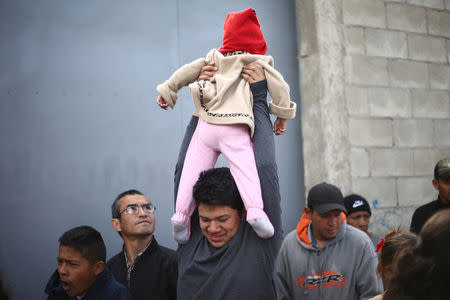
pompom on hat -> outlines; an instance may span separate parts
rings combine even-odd
[[[254,54],[264,55],[267,51],[267,44],[262,32],[255,12],[251,7],[247,9],[239,12],[232,12],[227,14],[224,24],[224,29],[222,47],[218,48],[219,52],[224,53],[241,50]]]

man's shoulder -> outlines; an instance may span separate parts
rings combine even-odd
[[[297,245],[301,246],[300,245],[298,237],[296,230],[293,230],[286,235],[282,243],[282,246],[281,246],[286,252],[286,249],[290,249],[294,246]]]
[[[175,250],[159,245],[159,251],[162,256],[166,257],[170,260],[177,260],[177,252]]]
[[[346,238],[354,238],[358,239],[364,236],[366,236],[368,237],[366,233],[359,229],[346,223],[342,224],[342,225],[346,231],[347,234],[343,237]]]
[[[297,231],[295,230],[293,230],[287,234],[285,238],[285,240],[290,240],[288,241],[297,240]]]
[[[430,209],[437,208],[439,205],[439,200],[435,200],[431,201],[418,207],[415,211],[414,214],[418,214],[426,212],[430,210]]]
[[[110,296],[116,297],[118,297],[113,299],[131,299],[131,297],[127,288],[122,284],[113,278],[112,279],[108,287],[109,292]]]
[[[143,256],[146,257],[144,260],[151,259],[149,260],[157,259],[162,263],[177,264],[178,258],[177,252],[169,248],[163,246],[158,243],[155,238],[154,238],[150,247],[148,247]]]
[[[94,284],[90,289],[88,293],[87,297],[91,297],[97,299],[132,299],[126,287],[116,280],[110,270],[106,267],[103,271],[99,276]]]
[[[373,247],[373,243],[370,238],[366,233],[359,229],[345,223],[341,226],[345,226],[346,233],[341,240],[341,242],[346,243],[350,243],[363,246],[364,245],[368,245],[372,247]]]
[[[122,263],[124,263],[124,255],[123,251],[121,251],[109,259],[106,264],[111,270],[118,265]]]

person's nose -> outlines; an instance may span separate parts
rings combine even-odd
[[[66,263],[61,263],[63,264],[58,265],[58,272],[60,276],[64,276],[68,275],[68,271]]]
[[[335,216],[331,217],[328,220],[328,225],[332,225],[333,226],[339,223],[339,216],[337,217],[333,217]]]
[[[138,205],[138,216],[143,217],[148,215],[144,212],[144,211],[143,207],[140,205]]]
[[[212,221],[210,224],[208,229],[210,233],[216,233],[220,231],[220,226],[216,221]]]

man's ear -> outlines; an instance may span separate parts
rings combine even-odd
[[[312,211],[309,207],[305,207],[304,210],[304,212],[306,216],[310,221],[311,219],[311,217]]]
[[[119,219],[115,218],[114,217],[111,221],[111,224],[114,229],[118,232],[121,232],[121,224]]]
[[[244,207],[241,212],[241,221],[245,219],[244,218],[246,217],[246,210]]]
[[[98,276],[103,270],[105,266],[105,263],[102,261],[98,261],[94,264],[93,268],[94,266],[94,272],[95,276]]]
[[[436,190],[439,190],[439,185],[438,187],[439,184],[438,179],[433,179],[432,182],[433,185]]]

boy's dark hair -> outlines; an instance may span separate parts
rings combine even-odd
[[[201,173],[193,189],[193,196],[197,206],[201,203],[207,205],[225,205],[237,210],[241,214],[244,206],[237,187],[229,169],[225,167],[220,168],[214,168]]]
[[[101,235],[98,231],[93,228],[89,226],[80,226],[71,229],[67,231],[59,238],[60,246],[64,246],[72,248],[78,251],[85,258],[89,261],[91,265],[92,265],[99,261],[106,262],[106,248],[103,240]]]
[[[119,203],[120,199],[126,196],[133,195],[142,195],[143,197],[143,193],[135,189],[131,189],[124,192],[123,192],[116,197],[111,206],[112,218],[116,218],[120,220],[121,216],[120,211],[120,205]]]

